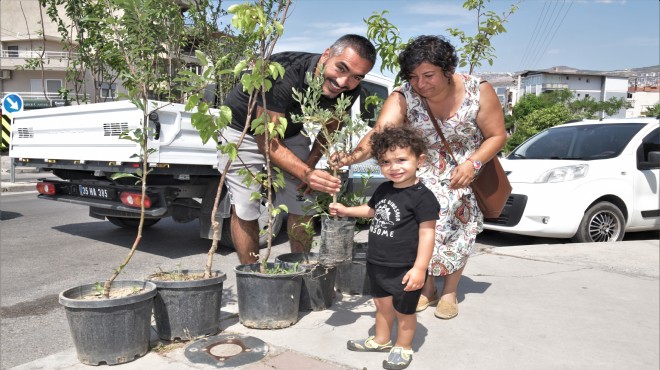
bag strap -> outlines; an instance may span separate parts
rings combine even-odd
[[[439,135],[440,136],[444,146],[456,164],[458,164],[449,145],[438,124],[433,114],[430,109],[428,104],[426,98],[420,97],[422,104],[426,110],[431,120],[436,131]]]

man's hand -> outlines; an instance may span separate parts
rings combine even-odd
[[[317,169],[312,170],[308,170],[305,174],[303,181],[307,186],[313,190],[327,193],[333,195],[331,194],[339,193],[341,188],[341,182],[339,178],[333,176],[326,171]],[[308,193],[309,189],[304,192]]]
[[[331,155],[329,160],[328,162],[328,166],[332,169],[338,169],[344,166],[346,166],[352,164],[352,158],[349,154],[342,152],[336,152]]]

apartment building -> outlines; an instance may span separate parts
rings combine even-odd
[[[71,86],[67,86],[66,72],[71,64],[72,54],[64,50],[60,34],[57,29],[57,25],[50,21],[48,16],[37,0],[20,0],[16,1],[0,1],[0,90],[4,93],[15,93],[22,96],[25,109],[30,109],[54,106],[65,105],[65,101],[60,89],[66,89],[73,90]],[[100,95],[111,100],[116,96],[116,86],[98,86]],[[89,79],[85,78],[82,86],[78,91],[94,92],[95,88]],[[69,100],[76,101],[76,96],[68,95]]]

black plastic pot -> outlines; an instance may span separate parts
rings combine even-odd
[[[239,314],[239,322],[246,327],[258,329],[276,329],[288,327],[294,324],[298,321],[300,298],[303,276],[306,270],[299,265],[296,272],[283,274],[260,273],[260,263],[239,265],[235,267]],[[267,263],[267,267],[270,271],[280,264]]]
[[[356,243],[353,249],[352,257],[351,261],[347,261],[342,263],[337,266],[337,273],[335,287],[339,292],[355,295],[366,295],[370,294],[370,284],[368,276],[366,272],[366,263],[367,243]]]
[[[336,266],[325,267],[318,264],[318,253],[309,253],[306,261],[304,253],[286,253],[276,257],[276,262],[281,262],[289,264],[298,263],[305,268],[301,290],[300,303],[299,311],[318,311],[326,309],[331,306],[334,296],[334,288],[337,270]]]
[[[324,215],[321,219],[322,223],[321,232],[321,242],[319,250],[319,264],[326,266],[335,266],[343,262],[351,260],[355,232],[356,218],[337,218]]]
[[[157,288],[157,294],[154,301],[154,315],[156,323],[156,327],[159,338],[166,340],[190,340],[201,336],[217,334],[220,330],[221,306],[223,283],[226,279],[226,275],[220,271],[213,271],[214,277],[207,279],[183,281],[166,281],[147,279],[155,284]],[[190,274],[203,273],[203,270],[182,270],[181,274]]]
[[[156,285],[150,282],[140,281],[114,281],[111,289],[129,288],[134,289],[143,289],[139,293],[121,298],[99,299],[81,299],[96,292],[95,284],[89,284],[76,287],[60,293],[59,301],[64,307],[79,361],[84,364],[91,365],[97,365],[104,363],[111,365],[119,364],[128,362],[147,353],[149,345],[153,299],[156,294]]]

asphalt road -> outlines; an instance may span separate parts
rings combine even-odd
[[[3,370],[73,347],[64,311],[58,303],[58,292],[78,285],[105,280],[126,255],[134,241],[135,232],[117,227],[106,221],[89,218],[86,207],[37,199],[35,192],[3,193],[0,200],[0,302],[1,306],[0,349],[0,366]],[[198,221],[179,225],[168,219],[145,231],[137,252],[120,279],[141,279],[160,268],[172,269],[178,266],[203,268],[211,241],[198,238]],[[568,240],[535,238],[486,231],[479,236],[476,248],[501,247],[536,244],[541,248],[546,244],[565,244]],[[227,273],[226,287],[235,284],[235,276],[231,272],[238,261],[232,249],[221,248],[214,259],[214,266]],[[284,232],[274,240],[271,259],[280,254],[290,252]],[[657,240],[657,233],[629,234],[628,238],[653,239]],[[236,298],[223,296],[223,301]]]

